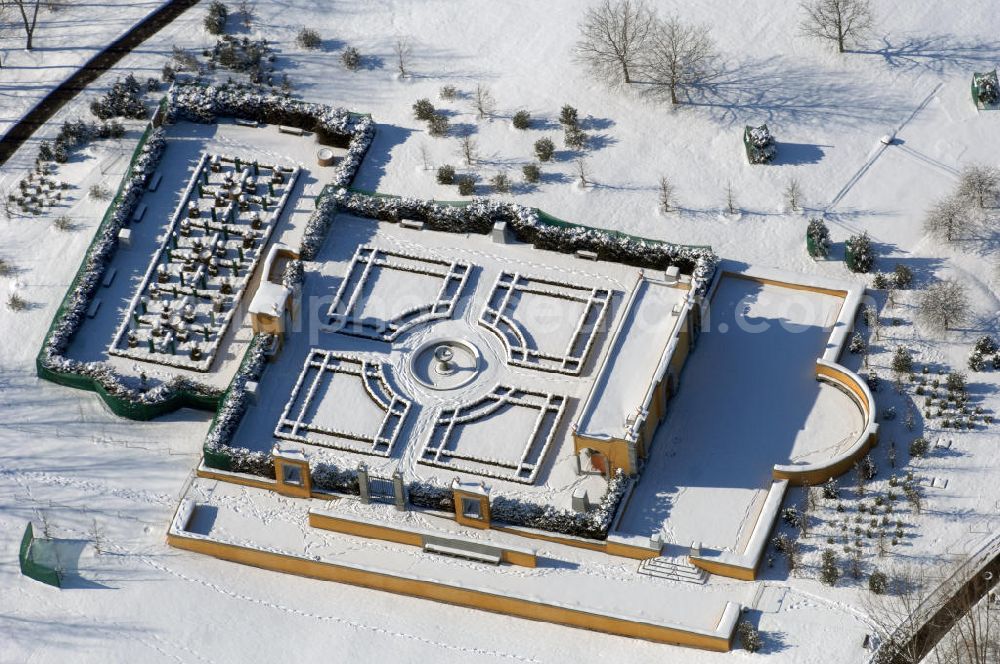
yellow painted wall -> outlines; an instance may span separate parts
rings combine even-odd
[[[628,445],[626,441],[619,439],[600,440],[587,437],[574,433],[574,449],[577,454],[586,447],[603,454],[611,464],[612,468],[620,468],[628,475],[634,474],[635,470],[629,460]]]
[[[516,598],[509,597],[427,581],[404,578],[383,573],[364,570],[197,538],[191,538],[169,533],[166,540],[173,547],[270,570],[344,583],[529,619],[549,622],[623,636],[720,652],[730,650],[732,635],[720,636],[696,633],[677,628],[657,625],[608,616]]]
[[[751,581],[756,579],[756,568],[752,568],[734,565],[697,558],[688,557],[688,562],[692,565],[713,574],[729,578],[734,578],[740,580]]]

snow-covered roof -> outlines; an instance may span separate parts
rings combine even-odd
[[[650,386],[661,369],[668,347],[675,335],[677,324],[688,296],[688,291],[657,280],[640,278],[627,305],[627,310],[613,339],[613,344],[584,407],[578,426],[578,434],[591,436],[622,438],[626,436],[631,420],[642,409]]]
[[[262,281],[259,286],[250,304],[249,310],[251,314],[262,314],[275,317],[281,317],[287,299],[290,294],[290,290],[281,285],[266,281]]]

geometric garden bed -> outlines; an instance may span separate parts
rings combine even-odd
[[[299,171],[297,167],[272,166],[225,157],[203,154],[168,227],[166,235],[153,258],[109,349],[109,354],[200,371],[208,371],[252,275],[293,188]]]

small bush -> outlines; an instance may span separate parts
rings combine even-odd
[[[802,522],[802,518],[798,510],[794,507],[787,507],[782,510],[781,517],[784,523],[792,527],[799,527]]]
[[[218,35],[225,33],[225,26],[228,15],[228,9],[222,2],[214,1],[209,5],[208,10],[203,22],[205,30],[211,34]]]
[[[891,283],[889,277],[884,273],[880,272],[875,275],[873,279],[872,286],[874,289],[883,290],[887,289]]]
[[[475,195],[475,180],[470,176],[462,176],[455,179],[455,181],[458,185],[458,191],[460,195],[467,196]]]
[[[855,332],[850,341],[848,348],[851,353],[855,354],[859,354],[864,352],[866,345],[864,338],[859,332]]]
[[[9,262],[2,258],[0,258],[0,277],[4,277],[9,276],[14,273],[14,268]]]
[[[839,488],[836,479],[831,477],[823,485],[822,491],[824,499],[837,499],[839,496]]]
[[[438,137],[442,137],[448,134],[450,125],[447,117],[440,113],[434,112],[428,121],[428,132],[431,136]]]
[[[492,186],[497,193],[508,193],[510,190],[510,180],[506,173],[502,172],[499,172],[492,177],[490,181]]]
[[[966,379],[964,373],[953,371],[948,374],[946,378],[946,386],[949,392],[958,393],[964,392],[966,388]]]
[[[909,453],[911,457],[925,457],[929,450],[929,443],[924,437],[917,437],[909,444]]]
[[[522,167],[522,171],[525,182],[532,184],[539,183],[541,173],[538,166],[534,164],[527,164]]]
[[[870,574],[868,581],[869,592],[879,595],[885,594],[888,588],[888,578],[886,574],[876,569]]]
[[[913,277],[912,270],[907,266],[903,264],[896,264],[893,273],[893,281],[896,288],[900,290],[908,289],[912,285]]]
[[[169,63],[165,63],[161,71],[161,80],[166,83],[171,83],[176,80],[176,70]]]
[[[548,138],[540,138],[534,144],[534,148],[535,154],[540,161],[545,162],[550,161],[554,155],[555,149],[553,141]]]
[[[7,302],[7,307],[13,311],[24,311],[27,307],[27,302],[15,292],[11,292],[8,297]]]
[[[524,130],[530,128],[531,122],[531,116],[526,110],[519,110],[513,115],[512,122],[513,127],[517,129]]]
[[[141,97],[142,89],[139,83],[133,75],[129,74],[123,79],[116,80],[109,92],[100,98],[91,102],[90,109],[93,114],[103,121],[113,117],[126,117],[136,119],[143,119],[146,115],[146,109]]]
[[[90,187],[89,192],[90,197],[96,200],[106,200],[110,198],[111,194],[110,190],[101,184],[95,184]]]
[[[578,127],[574,125],[566,128],[564,135],[564,142],[567,148],[574,150],[582,150],[586,148],[588,141],[588,135]]]
[[[564,105],[561,110],[559,118],[559,122],[562,124],[564,128],[577,127],[578,125],[578,113],[576,109],[569,105]]]
[[[993,355],[997,353],[1000,348],[994,338],[988,335],[985,335],[978,338],[974,346],[974,350],[984,355]]]
[[[807,251],[812,258],[825,258],[828,256],[831,242],[828,228],[822,219],[809,219],[806,233]]]
[[[869,273],[874,266],[875,260],[875,254],[870,238],[866,232],[852,236],[845,242],[846,250],[846,261],[848,269],[857,273]]]
[[[307,27],[303,27],[297,35],[296,42],[300,47],[310,49],[319,49],[322,45],[322,39],[317,31]]]
[[[823,550],[821,558],[820,579],[824,584],[833,586],[840,576],[840,572],[836,554],[833,549],[828,548]]]
[[[449,165],[443,165],[438,168],[436,179],[439,184],[449,185],[455,183],[455,168]]]
[[[412,105],[415,117],[419,120],[425,121],[430,120],[435,113],[435,109],[432,103],[428,99],[424,98],[425,99],[420,99]]]
[[[452,85],[445,85],[440,88],[439,93],[439,98],[447,100],[452,100],[456,98],[457,92],[456,88]]]
[[[360,68],[361,61],[361,57],[357,49],[350,46],[345,48],[341,54],[341,60],[343,64],[348,70],[355,71]]]
[[[740,642],[744,650],[753,653],[759,651],[762,646],[762,640],[756,627],[750,622],[746,620],[741,620],[737,626],[737,632],[740,638]]]
[[[54,220],[54,227],[58,230],[63,231],[67,231],[72,230],[73,226],[71,218],[67,215],[62,215]]]

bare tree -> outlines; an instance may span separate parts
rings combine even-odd
[[[736,215],[739,211],[738,204],[737,204],[731,181],[727,181],[726,196],[726,208],[729,214]]]
[[[576,58],[585,64],[595,76],[611,85],[631,83],[633,74],[639,68],[642,55],[655,23],[655,16],[643,0],[605,0],[587,10],[580,25],[581,37],[576,46]]]
[[[968,318],[970,311],[970,304],[966,286],[957,280],[951,279],[943,279],[930,284],[918,297],[918,315],[927,325],[939,331],[947,331],[953,325],[963,322]]]
[[[16,8],[21,18],[26,37],[25,50],[32,50],[33,46],[33,38],[37,22],[37,17],[41,4],[41,0],[0,0],[0,9],[4,9],[12,6]]]
[[[873,623],[881,642],[875,662],[901,662],[907,664],[920,664],[924,655],[922,643],[911,637],[917,633],[938,605],[933,601],[931,592],[933,584],[924,569],[915,567],[900,567],[890,572],[887,592],[879,594],[869,592],[862,601],[866,612]]]
[[[945,619],[953,625],[934,649],[940,661],[950,664],[993,664],[1000,661],[1000,609],[994,606],[991,596],[977,600],[969,588],[962,588],[956,594],[947,607]]]
[[[422,165],[423,170],[430,170],[430,158],[428,146],[424,143],[420,143],[418,150],[421,159]]]
[[[1000,188],[1000,172],[995,168],[987,166],[972,164],[964,167],[961,172],[957,194],[959,198],[974,204],[981,208],[995,204]]]
[[[717,57],[714,43],[709,34],[707,27],[683,24],[676,16],[662,21],[657,21],[650,37],[642,67],[644,75],[648,78],[653,90],[661,94],[667,91],[672,104],[679,104],[678,92],[696,85],[707,85],[717,70]]]
[[[459,150],[460,154],[464,159],[467,165],[470,166],[477,160],[478,150],[478,143],[472,138],[470,134],[464,134],[460,139],[460,146]]]
[[[409,37],[402,36],[397,38],[393,46],[393,50],[396,60],[398,72],[401,77],[407,76],[410,58],[412,54],[412,46]]]
[[[240,0],[239,7],[239,11],[241,16],[241,20],[244,26],[247,30],[251,29],[256,16],[256,12],[255,3],[249,0]]]
[[[934,236],[951,242],[963,236],[971,229],[971,218],[964,202],[956,196],[951,196],[935,203],[928,212],[924,221],[924,228],[926,232]]]
[[[800,207],[802,196],[802,191],[798,179],[793,177],[789,181],[785,189],[784,194],[786,200],[791,210],[794,211],[798,210]]]
[[[675,188],[673,184],[667,176],[664,175],[659,178],[659,199],[660,209],[664,212],[669,212],[672,208],[674,204],[674,200]]]
[[[806,35],[830,41],[836,42],[840,53],[845,53],[847,43],[857,43],[871,30],[874,20],[869,0],[809,0],[801,5],[806,15],[801,25],[801,29]]]
[[[495,100],[489,88],[478,82],[473,97],[473,105],[479,117],[483,118],[491,116],[495,110]]]
[[[585,186],[590,183],[590,170],[589,165],[585,159],[581,157],[575,160],[579,181],[581,186]]]

